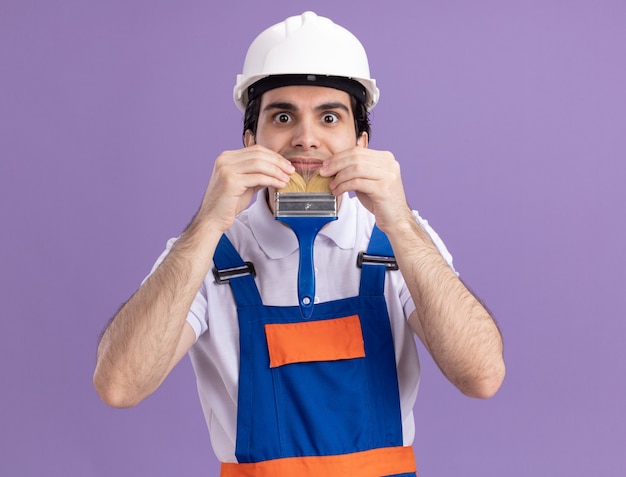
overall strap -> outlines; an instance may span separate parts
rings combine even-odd
[[[220,239],[216,248],[213,259],[215,266],[213,273],[218,284],[230,284],[237,306],[261,305],[262,301],[258,289],[254,280],[255,272],[254,265],[250,262],[244,262],[240,255],[235,249],[229,239],[223,234]]]
[[[360,287],[360,295],[365,296],[376,296],[384,294],[385,271],[390,270],[397,270],[398,268],[391,245],[386,235],[375,225],[374,225],[367,251],[359,253],[357,262],[357,266],[362,269]]]

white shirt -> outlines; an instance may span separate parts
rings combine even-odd
[[[215,284],[213,274],[208,273],[191,307],[187,320],[196,333],[197,340],[189,354],[196,374],[199,395],[216,457],[223,462],[236,462],[235,454],[239,361],[238,322],[235,303],[229,284]],[[244,261],[252,262],[256,270],[255,281],[264,304],[270,306],[297,306],[298,244],[295,234],[286,226],[275,220],[265,200],[265,191],[261,191],[256,202],[240,214],[226,234]],[[314,244],[314,258],[316,277],[316,291],[315,302],[325,302],[359,295],[360,269],[356,266],[357,254],[367,249],[375,217],[356,200],[345,193],[342,198],[337,220],[330,223],[319,232]],[[387,272],[385,283],[385,293],[394,341],[400,393],[404,445],[412,445],[414,434],[413,407],[417,393],[420,371],[414,336],[406,319],[416,309],[400,271]],[[429,235],[447,262],[452,268],[452,257],[439,237],[423,218],[414,210],[415,218]],[[161,262],[176,240],[172,238],[153,269]]]

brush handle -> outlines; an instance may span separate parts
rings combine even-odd
[[[298,302],[303,318],[308,319],[312,316],[315,298],[315,275],[313,247],[316,236],[322,227],[338,217],[277,217],[276,219],[284,223],[290,227],[297,237],[299,245],[298,295]]]

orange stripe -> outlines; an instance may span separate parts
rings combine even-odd
[[[412,472],[416,472],[415,460],[412,447],[399,447],[383,448],[343,455],[306,457],[298,457],[278,459],[254,463],[237,464],[233,463],[222,463],[220,477],[347,477],[377,477]]]
[[[265,329],[270,357],[270,367],[276,367],[291,363],[347,359],[365,357],[363,338],[360,321],[356,314],[348,317],[300,323],[280,324],[271,324],[265,325]]]

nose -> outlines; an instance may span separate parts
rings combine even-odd
[[[303,119],[298,122],[297,127],[293,128],[292,147],[306,150],[318,148],[320,144],[319,140],[319,136],[313,121],[308,119]]]

